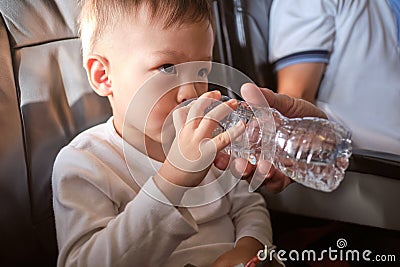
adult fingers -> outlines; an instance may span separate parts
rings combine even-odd
[[[294,182],[293,180],[286,176],[276,168],[272,165],[269,171],[269,172],[265,178],[265,187],[269,192],[276,193],[282,192],[287,186]]]
[[[251,164],[250,163],[247,159],[241,158],[235,158],[232,162],[230,166],[230,169],[233,175],[238,178],[246,179],[251,177],[254,172],[256,168],[256,166]]]
[[[247,102],[251,103],[261,105],[265,104],[265,101],[268,102],[269,106],[276,109],[281,113],[287,117],[291,118],[296,117],[314,117],[327,118],[325,113],[310,102],[300,99],[293,98],[286,95],[280,94],[275,93],[268,89],[264,88],[260,88],[253,84],[247,83],[241,86],[241,92],[242,96]]]
[[[230,163],[231,156],[228,154],[222,151],[218,151],[215,158],[213,164],[214,162],[215,167],[216,167],[221,170],[225,170],[229,167]]]

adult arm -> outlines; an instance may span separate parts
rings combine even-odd
[[[278,93],[287,95],[296,98],[300,98],[308,101],[315,104],[316,96],[318,91],[319,85],[323,75],[325,68],[325,63],[299,63],[297,64],[290,65],[281,69],[277,73]]]
[[[329,62],[330,58],[330,54],[334,51],[334,45],[336,37],[336,16],[339,9],[340,9],[338,1],[330,0],[314,0],[308,1],[286,0],[284,1],[274,1],[271,7],[269,41],[269,61],[274,64],[274,68],[277,73],[278,83],[278,92],[292,96],[292,97],[301,98],[314,103],[320,82],[326,66]]]

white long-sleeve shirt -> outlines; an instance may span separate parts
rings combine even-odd
[[[183,266],[188,263],[198,266],[209,266],[219,256],[233,247],[236,241],[245,236],[249,236],[255,238],[265,245],[271,246],[272,232],[268,212],[261,194],[248,192],[248,184],[242,180],[225,196],[209,204],[192,208],[179,208],[155,199],[154,195],[163,195],[151,178],[162,165],[132,147],[124,150],[126,144],[116,132],[111,119],[106,123],[92,128],[79,135],[67,146],[60,151],[55,163],[53,173],[53,201],[59,250],[58,266]],[[133,178],[139,176],[147,179],[140,190]],[[215,179],[216,170],[209,172],[206,179]],[[125,158],[134,163],[127,165]]]

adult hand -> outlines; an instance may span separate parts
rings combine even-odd
[[[241,88],[241,93],[244,100],[250,103],[263,105],[267,100],[269,106],[276,109],[285,116],[289,118],[300,117],[314,117],[327,118],[324,112],[319,109],[314,105],[304,100],[290,97],[289,96],[275,93],[268,89],[260,88],[253,84],[244,84]],[[236,158],[230,164],[230,155],[219,153],[214,162],[215,166],[220,169],[226,169],[229,165],[232,172],[235,176],[239,176],[245,179],[251,180],[254,175],[260,176],[261,175],[265,178],[264,183],[268,191],[276,193],[280,192],[286,188],[289,184],[293,182],[290,178],[286,176],[273,166],[271,166],[270,170],[264,174],[260,173],[255,173],[257,166],[250,164],[246,159]],[[258,171],[262,171],[264,170],[263,166],[259,166]]]
[[[280,113],[289,118],[314,117],[327,118],[325,113],[311,103],[305,100],[301,99],[293,98],[289,96],[275,93],[268,89],[260,88],[253,84],[247,83],[241,87],[241,93],[244,100],[250,103],[257,104],[264,104],[266,99],[270,107],[277,109]]]

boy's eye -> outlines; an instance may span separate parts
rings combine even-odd
[[[208,71],[209,72],[207,68],[203,68],[198,71],[198,76],[202,78],[204,78],[208,75]]]
[[[163,65],[158,69],[162,72],[166,74],[175,74],[177,73],[175,65],[171,64],[165,64]]]

